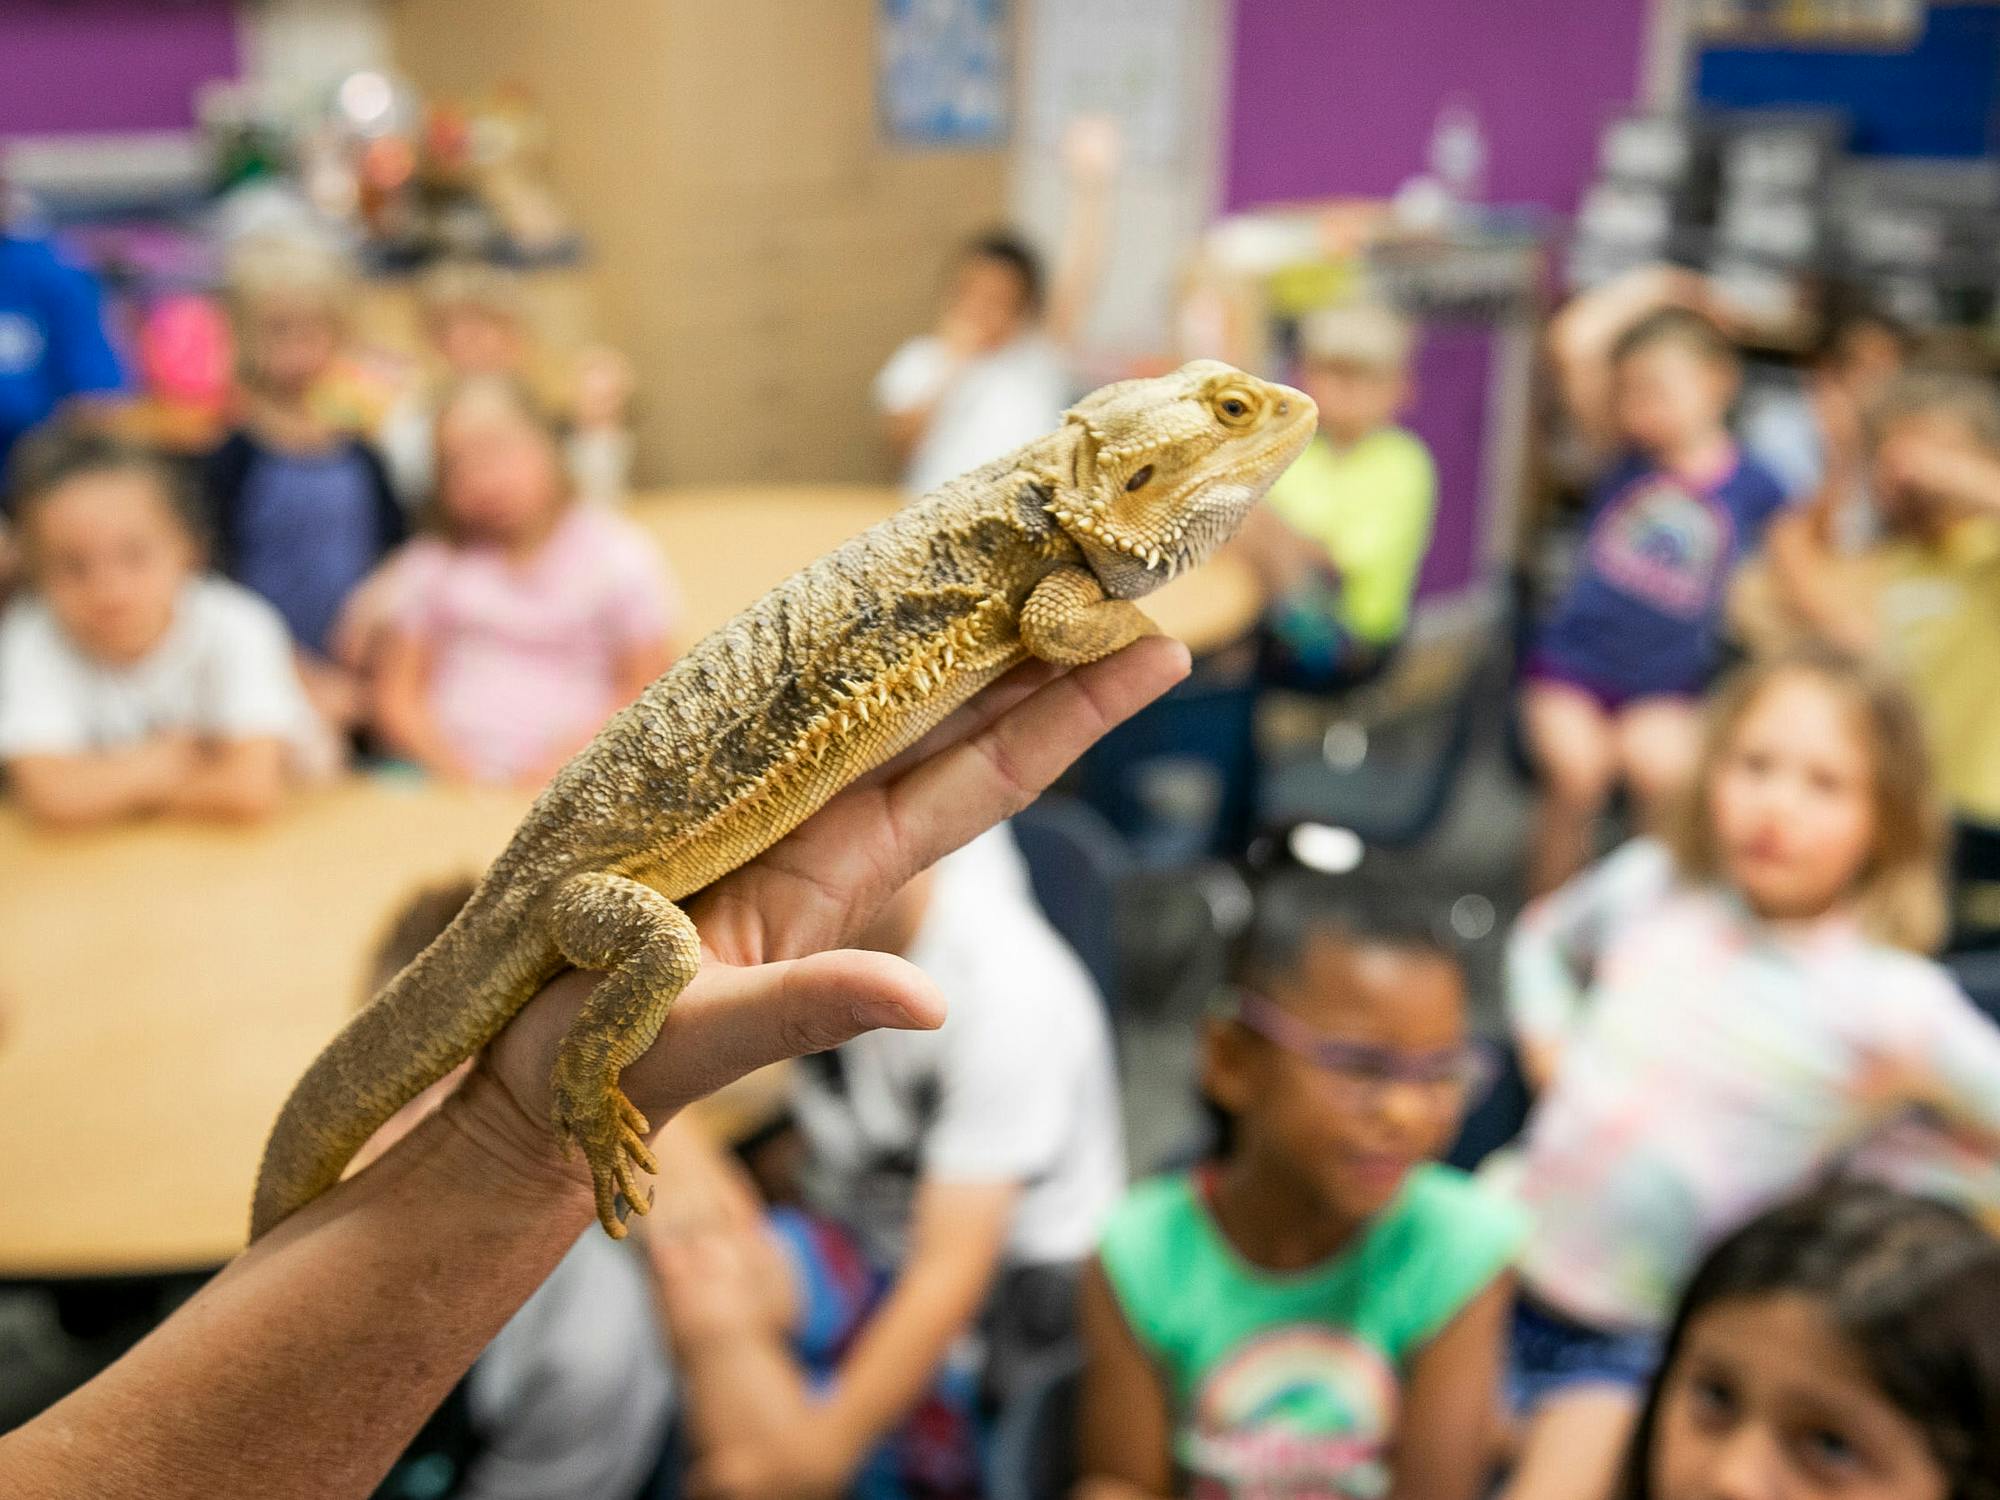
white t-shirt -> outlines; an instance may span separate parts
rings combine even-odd
[[[184,584],[168,633],[151,653],[130,667],[106,666],[77,649],[43,601],[31,595],[15,601],[0,618],[0,759],[36,754],[74,754],[129,746],[170,731],[223,740],[276,737],[288,742],[299,770],[317,771],[325,767],[331,743],[305,696],[284,622],[270,605],[238,584],[204,576]]]
[[[853,1229],[877,1263],[893,1267],[902,1259],[913,1194],[919,1179],[952,1183],[1019,1182],[1025,1185],[1005,1247],[1008,1266],[1075,1262],[1086,1256],[1125,1186],[1125,1160],[1111,1041],[1101,1001],[1086,970],[1040,914],[1011,834],[1002,826],[940,863],[924,924],[907,956],[937,983],[949,1003],[948,1019],[936,1032],[874,1031],[794,1070],[793,1106],[808,1143],[807,1192],[817,1209]]]
[[[936,399],[936,408],[908,463],[903,482],[909,493],[920,496],[1060,426],[1070,386],[1058,349],[1042,337],[1027,334],[954,370],[952,358],[941,340],[929,334],[910,339],[899,348],[877,376],[874,388],[877,404],[888,414],[910,411]]]
[[[632,1496],[656,1461],[673,1403],[673,1380],[657,1328],[644,1268],[627,1243],[613,1242],[592,1225],[481,1355],[470,1373],[470,1413],[486,1441],[456,1493],[464,1500],[538,1500]]]

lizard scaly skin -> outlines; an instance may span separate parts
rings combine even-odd
[[[910,505],[792,577],[703,641],[624,709],[552,780],[452,926],[383,989],[313,1063],[286,1103],[267,1146],[253,1205],[253,1239],[332,1186],[365,1140],[409,1099],[486,1045],[543,984],[569,964],[605,974],[563,1039],[553,1074],[554,1131],[587,1155],[602,1227],[622,1238],[620,1200],[643,1213],[651,1203],[640,1174],[652,1171],[647,1123],[618,1087],[621,1069],[647,1049],[701,961],[696,928],[676,903],[763,852],[853,780],[905,749],[993,680],[1029,657],[1076,665],[1110,654],[1153,628],[1132,600],[1209,555],[1305,445],[1315,428],[1315,407],[1304,394],[1204,360],[1163,377],[1110,385],[1079,402],[1060,429]]]

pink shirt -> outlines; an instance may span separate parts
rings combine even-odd
[[[396,562],[397,627],[431,647],[435,658],[430,693],[440,729],[459,755],[481,778],[509,781],[534,769],[557,749],[598,726],[619,707],[615,667],[623,653],[664,640],[679,609],[659,550],[632,524],[598,506],[575,503],[536,555],[517,563],[493,545],[460,546],[432,536],[409,543]]]

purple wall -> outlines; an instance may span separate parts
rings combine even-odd
[[[210,79],[237,76],[239,64],[234,6],[227,0],[67,0],[0,0],[0,135],[187,128],[194,123],[193,88]]]
[[[1414,363],[1415,397],[1404,423],[1430,447],[1438,475],[1438,500],[1432,540],[1419,576],[1418,597],[1455,594],[1482,581],[1480,512],[1474,498],[1481,494],[1490,379],[1497,335],[1484,327],[1440,325],[1428,329]]]
[[[1600,123],[1636,95],[1647,0],[1235,0],[1224,199],[1229,208],[1328,195],[1385,195],[1426,165],[1430,135],[1441,103],[1455,93],[1470,98],[1478,112],[1489,149],[1488,196],[1495,201],[1537,203],[1567,213],[1592,168]]]

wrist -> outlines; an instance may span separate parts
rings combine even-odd
[[[454,1182],[496,1198],[507,1198],[552,1211],[560,1210],[576,1218],[579,1228],[594,1217],[590,1172],[580,1153],[564,1153],[557,1143],[548,1118],[535,1118],[481,1059],[437,1112],[444,1136],[438,1147],[441,1165]]]

